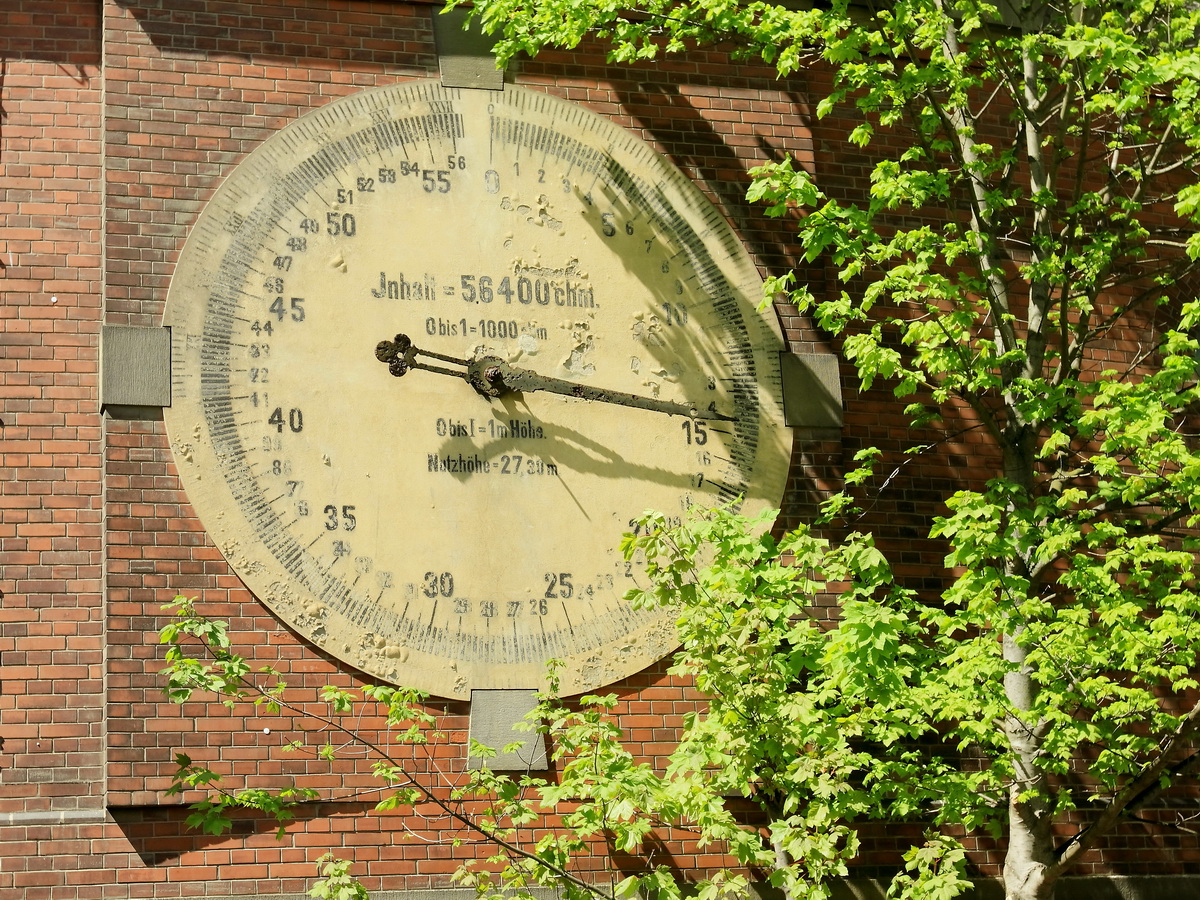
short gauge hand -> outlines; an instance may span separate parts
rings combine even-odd
[[[598,401],[698,419],[733,421],[734,417],[711,411],[703,411],[691,405],[601,388],[540,374],[511,364],[497,357],[479,356],[465,360],[417,348],[406,334],[397,334],[394,340],[378,342],[375,352],[376,358],[387,364],[392,375],[400,378],[411,369],[419,369],[465,379],[480,395],[499,398],[509,393],[545,391],[587,400]],[[448,368],[419,361],[418,355],[453,364],[462,369]]]

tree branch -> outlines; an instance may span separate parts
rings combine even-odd
[[[1152,761],[1111,800],[1106,808],[1095,821],[1074,835],[1055,851],[1060,870],[1066,868],[1111,830],[1122,817],[1142,806],[1161,793],[1166,788],[1159,780],[1165,775],[1172,777],[1175,768],[1180,776],[1200,768],[1200,754],[1193,753],[1173,768],[1167,763],[1171,756],[1185,744],[1200,723],[1200,701],[1198,701],[1181,720],[1173,734],[1163,743],[1156,759]]]

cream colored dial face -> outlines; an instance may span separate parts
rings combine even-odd
[[[541,687],[548,659],[562,660],[562,691],[573,694],[619,680],[671,651],[676,644],[671,611],[635,611],[623,599],[638,573],[617,551],[621,536],[644,510],[657,509],[676,521],[692,507],[745,498],[749,507],[778,504],[786,478],[791,436],[782,424],[778,324],[757,310],[762,282],[735,234],[686,177],[634,136],[580,107],[530,90],[458,91],[423,82],[364,91],[304,116],[268,140],[231,173],[192,230],[172,282],[164,321],[173,331],[173,403],[165,415],[173,451],[189,497],[216,545],[248,587],[285,622],[329,653],[385,681],[415,686],[442,697],[466,698],[472,689]],[[463,359],[489,354],[541,375],[696,407],[699,418],[537,391],[487,399],[461,378],[417,370],[396,379],[373,355],[377,342],[406,333],[419,348]]]

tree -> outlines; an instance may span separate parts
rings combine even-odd
[[[995,471],[986,484],[948,496],[929,533],[946,544],[947,590],[929,597],[898,582],[869,535],[854,531],[856,505],[871,491],[879,452],[863,451],[844,491],[827,499],[821,520],[779,540],[724,510],[629,540],[625,551],[645,556],[654,585],[638,602],[678,604],[682,649],[675,662],[712,700],[706,713],[691,716],[667,770],[656,773],[626,753],[599,697],[572,708],[548,700],[541,710],[563,761],[557,783],[478,774],[454,802],[481,791],[500,800],[474,821],[498,847],[509,886],[557,882],[572,896],[679,895],[665,869],[603,887],[572,875],[572,855],[600,831],[633,852],[657,823],[686,822],[706,841],[719,841],[742,865],[763,867],[790,900],[821,897],[856,849],[855,824],[869,819],[917,819],[931,828],[892,887],[898,897],[949,897],[964,887],[960,834],[983,828],[1005,836],[1005,892],[1011,900],[1048,900],[1058,877],[1115,826],[1200,769],[1198,514],[1200,446],[1194,431],[1200,306],[1187,290],[1199,256],[1200,8],[1188,0],[1089,0],[1065,5],[903,0],[875,7],[839,1],[810,8],[733,0],[616,4],[602,0],[477,0],[472,14],[500,36],[500,57],[607,40],[612,60],[630,63],[716,41],[773,64],[783,78],[805,67],[825,67],[834,84],[817,113],[841,110],[853,123],[845,138],[876,155],[869,196],[835,196],[789,158],[756,169],[749,197],[795,224],[806,260],[831,260],[843,287],[816,297],[787,273],[769,279],[768,297],[785,296],[826,330],[865,388],[886,379],[907,402],[914,429],[950,412],[971,419],[990,440]],[[237,661],[218,645],[216,662],[195,661],[179,640],[215,626],[187,609],[173,632],[172,688],[180,699],[199,686],[241,691]],[[563,831],[523,844],[518,829],[568,797],[580,801]],[[766,819],[753,825],[731,812],[727,796],[743,791]],[[703,897],[743,890],[745,876],[727,873],[704,882]],[[212,775],[184,760],[179,785],[202,786]],[[212,824],[231,794],[198,806],[197,822]],[[380,774],[414,799],[398,768],[383,762]],[[813,616],[813,597],[837,606],[831,622]],[[1112,363],[1118,337],[1136,348]],[[380,689],[370,696],[387,704],[403,696]]]

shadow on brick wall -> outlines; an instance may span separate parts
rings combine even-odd
[[[242,56],[261,62],[276,60],[292,65],[321,60],[352,61],[356,66],[419,67],[436,70],[436,59],[429,10],[420,10],[414,16],[412,4],[374,3],[371,10],[334,3],[273,2],[250,5],[243,2],[209,2],[184,6],[164,0],[114,0],[116,6],[130,15],[137,26],[164,56]]]
[[[101,57],[100,3],[95,0],[22,0],[18,3],[8,3],[0,12],[0,60],[38,60],[56,63],[66,68],[76,69],[78,78],[85,79],[83,67],[99,65]]]
[[[231,829],[223,835],[210,835],[189,827],[186,820],[193,812],[188,806],[170,805],[151,806],[110,807],[109,813],[145,866],[154,867],[170,865],[188,855],[212,850],[219,846],[242,846],[249,837],[262,835],[269,836],[275,833],[280,825],[272,818],[264,814],[253,815],[240,811],[230,812]],[[339,802],[307,805],[296,808],[292,827],[302,829],[307,823],[336,816],[357,818],[374,810],[374,802]],[[280,851],[295,848],[293,841],[285,840],[278,843]]]

